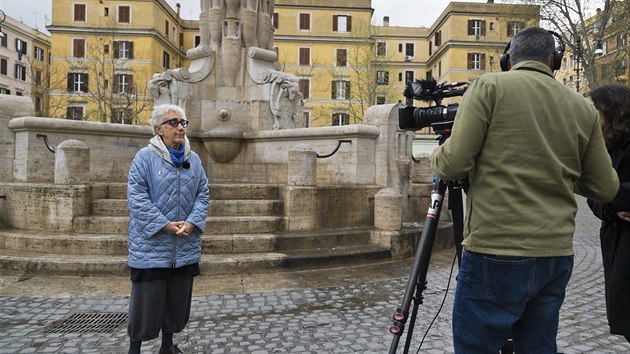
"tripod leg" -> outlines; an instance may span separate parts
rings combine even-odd
[[[393,316],[394,322],[389,331],[394,335],[389,353],[392,354],[396,353],[399,341],[404,331],[404,328],[414,294],[417,299],[421,299],[425,284],[432,249],[439,220],[439,216],[441,211],[443,198],[447,188],[447,184],[440,179],[436,184],[436,188],[431,195],[431,204],[429,207],[412,268],[412,272],[408,280],[401,307],[397,309]],[[409,333],[407,335],[407,341],[411,339],[413,328],[413,323],[410,323]]]

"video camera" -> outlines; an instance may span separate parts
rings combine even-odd
[[[459,82],[438,84],[434,78],[429,80],[418,80],[415,82],[409,82],[404,92],[404,95],[410,103],[413,99],[428,102],[433,101],[437,105],[429,107],[414,107],[410,105],[399,108],[399,127],[404,130],[410,130],[414,131],[431,126],[436,134],[447,137],[449,136],[459,104],[453,103],[446,105],[441,105],[442,98],[461,96],[464,94],[467,88],[468,82]]]

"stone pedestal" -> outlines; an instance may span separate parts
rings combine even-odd
[[[299,150],[292,150],[288,152],[288,186],[315,186],[317,178],[317,153],[308,147],[301,146]]]
[[[403,211],[402,196],[396,192],[396,190],[392,188],[384,188],[377,193],[375,197],[374,216],[374,225],[376,229],[386,231],[399,231],[402,227],[402,215]]]
[[[55,169],[54,180],[55,184],[85,184],[90,182],[90,150],[83,142],[76,140],[66,140],[60,144],[57,148],[55,156]]]

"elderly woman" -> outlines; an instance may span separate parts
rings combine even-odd
[[[149,145],[138,152],[133,160],[128,177],[128,200],[130,215],[128,237],[128,264],[131,270],[132,287],[129,307],[128,332],[130,339],[129,353],[140,353],[141,342],[157,338],[162,331],[161,354],[182,353],[173,342],[173,333],[181,332],[189,320],[193,283],[193,277],[200,274],[201,236],[204,231],[209,200],[208,181],[199,156],[191,150],[185,131],[189,123],[182,108],[175,105],[157,105],[152,112],[151,123],[155,135],[150,141]]]

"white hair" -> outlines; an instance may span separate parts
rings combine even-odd
[[[155,135],[155,128],[163,123],[163,116],[167,113],[172,111],[180,114],[182,119],[186,119],[186,115],[184,109],[179,106],[172,104],[164,104],[160,105],[154,106],[153,110],[151,114],[150,124],[153,129]]]

